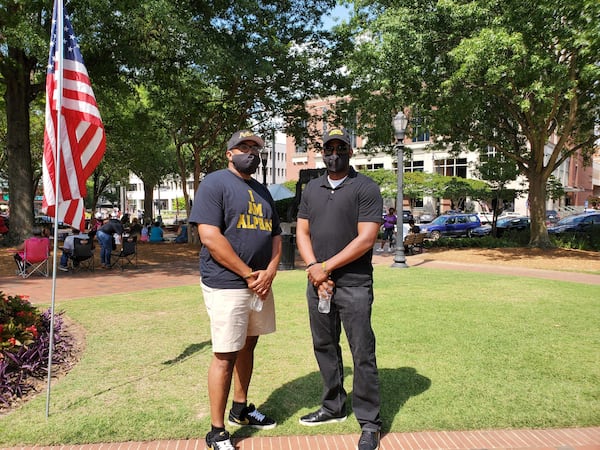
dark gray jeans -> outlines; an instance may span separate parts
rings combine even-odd
[[[330,314],[319,313],[317,309],[318,299],[316,289],[308,282],[307,296],[311,331],[315,356],[320,369],[323,382],[322,407],[328,412],[334,414],[344,413],[347,394],[343,386],[343,362],[340,341],[341,328],[343,324],[353,358],[353,380],[352,401],[353,411],[363,431],[377,431],[381,428],[379,382],[375,351],[376,343],[375,337],[371,324],[371,309],[373,301],[373,292],[372,283],[367,286],[335,287]]]

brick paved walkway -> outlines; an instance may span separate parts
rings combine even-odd
[[[500,430],[423,432],[407,433],[389,433],[382,436],[380,450],[479,450],[483,449],[538,450],[600,450],[600,427],[535,430]],[[75,274],[58,272],[54,294],[57,302],[92,295],[106,295],[111,293],[197,284],[199,280],[197,262],[175,261],[168,268],[156,269],[139,268],[122,272],[117,270]],[[346,450],[355,449],[359,434],[347,435],[261,437],[245,438],[235,442],[237,450]],[[498,266],[491,266],[426,260],[425,254],[407,257],[408,266],[415,266],[534,277],[600,285],[600,276],[596,275]],[[69,445],[48,447],[14,447],[9,450],[172,450],[202,450],[206,446],[202,439],[114,443],[74,446]],[[33,277],[25,280],[16,277],[0,277],[0,289],[8,294],[27,294],[33,303],[50,303],[52,291],[52,278]],[[393,255],[378,255],[374,257],[374,264],[392,264]]]
[[[591,428],[534,430],[500,430],[437,432],[389,433],[381,437],[380,450],[477,450],[481,449],[498,450],[511,449],[520,450],[600,450],[600,426]],[[245,438],[234,443],[238,450],[355,450],[359,435],[349,435],[260,437]],[[205,448],[204,440],[192,439],[190,440],[180,440],[83,445],[78,446],[32,447],[14,447],[9,450],[182,450],[201,450]]]
[[[197,261],[172,261],[168,267],[146,267],[140,263],[138,269],[104,271],[98,268],[94,273],[84,272],[75,274],[59,272],[57,274],[55,299],[66,300],[93,295],[97,296],[148,289],[172,287],[199,283],[199,273]],[[410,267],[425,267],[443,269],[530,277],[600,285],[600,275],[587,273],[557,271],[487,264],[471,264],[428,259],[426,254],[409,256],[405,259]],[[27,294],[32,303],[50,303],[52,291],[52,279],[35,275],[25,280],[17,276],[9,277],[0,277],[0,290],[8,294]],[[373,260],[375,265],[391,265],[393,261],[393,254],[375,254]]]

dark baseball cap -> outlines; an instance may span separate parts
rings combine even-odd
[[[337,128],[332,128],[325,132],[323,139],[323,145],[327,144],[330,141],[336,139],[341,141],[345,143],[351,148],[351,143],[349,135],[345,129],[335,127]]]
[[[245,141],[251,141],[255,143],[261,147],[264,147],[264,143],[263,139],[251,131],[247,130],[240,130],[233,134],[233,135],[230,139],[227,144],[227,150],[230,150],[236,147],[241,143]]]

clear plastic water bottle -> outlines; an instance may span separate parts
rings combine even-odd
[[[251,300],[250,308],[254,311],[259,312],[262,310],[263,306],[263,300],[256,294],[254,294]]]
[[[327,292],[323,293],[325,294],[319,294],[318,310],[320,313],[324,313],[326,314],[330,312],[331,295]]]

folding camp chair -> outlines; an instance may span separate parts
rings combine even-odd
[[[49,239],[45,237],[32,237],[24,240],[24,247],[22,251],[18,252],[21,258],[19,266],[18,275],[24,278],[27,278],[36,272],[48,278],[49,270],[49,266],[48,262],[49,256]]]
[[[95,271],[95,265],[93,247],[93,240],[90,238],[87,239],[83,238],[74,238],[74,246],[73,253],[70,259],[73,271],[79,271],[84,269],[90,271]]]
[[[116,252],[111,254],[111,258],[115,258],[111,265],[111,267],[118,265],[122,271],[126,266],[131,265],[132,267],[137,268],[137,236],[133,236],[124,234],[122,237],[120,250],[117,254]]]

